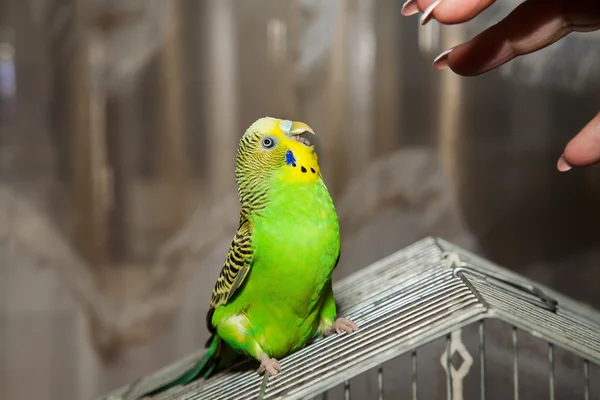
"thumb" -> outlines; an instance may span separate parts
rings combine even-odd
[[[567,171],[573,167],[586,167],[600,162],[600,114],[597,114],[567,145],[563,154],[559,159],[557,166],[558,170],[562,172]]]

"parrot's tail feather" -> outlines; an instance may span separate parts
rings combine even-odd
[[[222,344],[222,339],[214,334],[210,340],[210,345],[205,355],[194,364],[191,368],[187,370],[175,379],[164,384],[157,388],[138,397],[138,399],[149,396],[149,398],[176,386],[187,384],[199,377],[208,378],[215,369],[219,361]]]

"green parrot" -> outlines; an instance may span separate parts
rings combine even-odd
[[[354,322],[343,318],[336,319],[336,308],[332,287],[332,273],[340,257],[340,234],[336,210],[327,188],[322,178],[315,149],[302,134],[315,132],[305,123],[266,117],[254,122],[241,137],[236,160],[236,178],[241,207],[239,224],[213,292],[206,322],[212,335],[206,344],[208,351],[193,367],[174,380],[149,393],[153,395],[177,385],[183,385],[199,377],[207,377],[232,365],[242,356],[250,357],[261,363],[257,373],[274,375],[282,370],[277,360],[303,347],[316,336],[355,331],[359,328]]]

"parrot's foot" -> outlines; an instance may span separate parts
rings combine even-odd
[[[325,330],[324,336],[329,336],[333,334],[339,334],[343,332],[350,333],[354,332],[354,331],[358,330],[358,326],[352,321],[348,319],[344,318],[338,318],[332,325]]]
[[[265,371],[269,373],[272,377],[282,370],[279,363],[275,358],[270,358],[264,353],[261,357],[261,362],[260,366],[257,371],[260,376],[264,375]]]

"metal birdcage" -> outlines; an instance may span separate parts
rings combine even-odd
[[[440,239],[426,238],[338,282],[334,287],[340,315],[349,317],[360,326],[357,332],[318,339],[304,349],[281,360],[282,373],[270,378],[264,399],[439,399],[444,398],[456,400],[469,399],[600,399],[600,348],[600,313]],[[262,381],[251,364],[246,364],[251,368],[244,370],[243,365],[210,378],[172,389],[155,397],[162,400],[186,399],[190,400],[257,399]],[[202,355],[203,351],[112,393],[102,399],[127,399],[154,388],[183,371]]]

